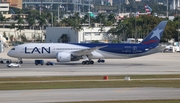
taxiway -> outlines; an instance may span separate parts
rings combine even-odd
[[[72,76],[87,75],[85,76],[92,75],[144,75],[173,74],[180,74],[180,62],[179,64],[180,57],[180,53],[159,53],[151,55],[142,57],[127,59],[117,59],[115,60],[111,59],[107,59],[105,63],[97,63],[96,61],[94,65],[83,65],[82,66],[81,61],[65,63],[57,63],[53,66],[49,66],[45,65],[41,66],[41,65],[36,66],[34,63],[34,60],[28,60],[25,59],[23,65],[22,63],[21,68],[7,68],[7,64],[0,64],[0,77],[6,77],[27,76]],[[50,60],[51,61],[56,62],[55,60]],[[45,60],[46,61],[44,62],[49,61],[49,60]],[[15,60],[17,59],[12,59]]]
[[[127,75],[125,76],[132,75],[149,75],[172,74],[180,74],[180,53],[158,53],[152,55],[141,57],[129,59],[115,60],[110,59],[103,63],[97,63],[97,62],[93,65],[81,65],[81,61],[66,63],[57,63],[53,66],[40,65],[36,66],[34,63],[34,60],[24,60],[24,63],[21,68],[7,68],[7,64],[0,64],[0,77],[13,77],[36,76],[79,76],[84,75],[88,76],[93,75]],[[138,100],[171,99],[180,99],[180,88],[102,88],[95,88],[93,89],[58,89],[36,90],[30,90],[0,91],[0,101],[4,103],[11,103],[9,102],[18,103],[24,103],[45,102],[60,102],[83,101],[91,101],[114,100]],[[0,54],[1,58],[5,55]],[[14,61],[17,59],[9,58]],[[55,59],[50,61],[56,62]],[[44,61],[49,61],[48,59]]]
[[[37,90],[27,90],[7,91],[0,91],[0,99],[2,103],[12,103],[10,102],[17,103],[27,103],[53,102],[61,102],[88,101],[102,101],[107,100],[105,101],[114,100],[148,100],[167,99],[180,99],[180,89],[176,88],[96,88],[92,89],[57,89]]]

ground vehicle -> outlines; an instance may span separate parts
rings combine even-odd
[[[49,61],[45,64],[48,65],[52,65],[53,67],[54,63],[50,61]]]
[[[42,66],[44,64],[44,60],[35,60],[35,65],[41,64]]]
[[[7,64],[11,63],[11,60],[9,59],[4,59],[0,58],[0,63],[4,64],[2,63],[9,63]]]
[[[6,66],[8,67],[10,68],[11,67],[21,67],[21,65],[16,63],[11,63]]]

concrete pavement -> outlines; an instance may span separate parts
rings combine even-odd
[[[5,91],[0,91],[0,101],[3,103],[28,103],[53,102],[63,102],[82,101],[91,101],[118,100],[147,100],[175,99],[180,99],[180,89],[178,88],[95,88],[93,89],[57,89],[37,90],[25,90]]]

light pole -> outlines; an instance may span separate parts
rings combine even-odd
[[[40,10],[40,14],[41,16],[42,4],[42,0],[41,0]]]
[[[43,40],[42,39],[42,29],[43,29],[41,25],[40,29],[41,33],[40,31],[41,39],[40,37],[42,43]],[[42,4],[42,0],[41,0],[40,9],[40,16],[41,16]]]
[[[135,43],[137,39],[137,33],[136,20],[136,15],[135,17],[135,33],[134,38],[135,36]],[[135,7],[135,11],[136,13],[137,6],[136,5],[136,1],[134,1]]]
[[[52,28],[53,26],[53,12],[51,12],[51,15],[52,19],[51,17],[52,24]]]
[[[168,0],[167,1],[167,19],[168,17]]]
[[[59,10],[61,6],[62,9],[62,0],[61,1],[61,5],[59,2],[58,7],[58,24],[60,21],[59,15],[60,16],[59,14],[60,10]]]
[[[179,25],[179,17],[178,13],[179,15],[178,10],[180,7],[177,7],[176,10],[176,15],[178,19],[178,30],[177,28],[178,34],[178,38],[177,36],[179,49],[180,52],[180,47],[179,36],[180,38],[179,33],[180,32],[179,28],[180,30]]]
[[[89,28],[90,26],[90,0],[89,1]]]
[[[52,0],[51,9],[51,27],[53,27],[53,0]]]
[[[178,17],[178,42],[179,50],[180,52],[180,48],[179,37],[179,14]]]
[[[58,24],[60,22],[59,15],[59,11],[60,5],[58,5]]]

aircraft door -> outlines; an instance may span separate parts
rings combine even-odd
[[[137,52],[137,46],[133,46],[132,50],[133,48],[132,52],[133,50],[133,53],[135,53]]]
[[[51,47],[51,50],[50,55],[52,56],[56,56],[56,47]]]

